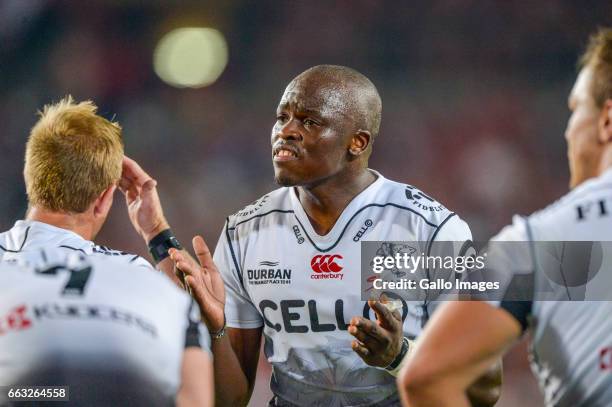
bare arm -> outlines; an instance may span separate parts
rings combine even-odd
[[[177,395],[177,403],[178,407],[214,407],[214,393],[213,370],[212,361],[210,355],[198,347],[187,347],[183,354],[181,372],[181,386]]]
[[[238,406],[248,404],[254,385],[262,332],[261,328],[256,329],[228,329],[226,335],[218,339],[212,339],[212,350],[214,357],[215,397],[218,406]],[[199,266],[187,251],[173,249],[169,251],[170,256],[159,263],[157,267],[181,288],[186,288],[198,303],[201,315],[210,332],[220,332],[224,325],[225,289],[222,279],[212,258],[211,252],[202,238],[198,236],[193,239],[193,246]],[[165,219],[156,187],[156,181],[141,168],[134,160],[124,156],[122,176],[119,186],[125,196],[131,222],[136,230],[147,243],[160,232],[169,228],[169,224]]]
[[[254,386],[261,339],[262,328],[250,329],[240,329],[228,328],[226,335],[216,339],[212,338],[212,350],[214,357],[214,368],[216,404],[222,406],[247,406]],[[210,251],[201,237],[197,236],[193,240],[193,246],[199,265],[189,256],[182,251],[171,249],[171,259],[175,262],[177,269],[185,274],[185,282],[199,306],[203,318],[211,332],[219,332],[224,326],[225,289],[222,279],[212,258]]]
[[[493,366],[520,335],[521,331],[520,324],[507,312],[482,302],[463,302],[444,303],[436,312],[419,339],[414,352],[398,378],[398,385],[404,406],[413,407],[435,406],[470,407],[466,391],[473,383]]]
[[[216,406],[246,406],[250,399],[254,387],[261,339],[262,328],[252,329],[238,329],[228,328],[226,336],[219,339],[213,339],[212,347],[215,359],[214,368],[215,384]]]

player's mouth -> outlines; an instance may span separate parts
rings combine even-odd
[[[281,162],[294,160],[298,160],[298,153],[296,148],[292,146],[287,145],[279,146],[273,149],[273,162]]]

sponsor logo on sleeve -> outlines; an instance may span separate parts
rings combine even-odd
[[[261,209],[269,199],[269,195],[266,195],[261,198],[255,201],[243,209],[237,212],[235,216],[242,217],[243,217],[251,215],[255,213]]]
[[[343,256],[336,254],[329,254],[323,255],[319,254],[314,256],[311,260],[311,267],[314,273],[311,275],[311,279],[336,279],[343,280],[343,273],[341,273],[344,267],[341,263]]]
[[[602,199],[594,202],[587,202],[580,204],[576,206],[576,213],[578,221],[583,221],[587,219],[598,218],[605,217],[609,215],[608,204],[606,200]]]
[[[405,193],[407,199],[414,205],[423,210],[434,212],[442,211],[446,209],[443,205],[440,204],[432,198],[428,196],[424,193],[411,186],[406,186]]]

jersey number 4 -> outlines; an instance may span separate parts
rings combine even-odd
[[[80,269],[71,269],[64,266],[56,266],[36,271],[40,274],[49,275],[56,275],[61,271],[66,271],[70,273],[70,277],[67,282],[62,291],[61,295],[83,295],[84,293],[85,287],[92,273],[92,268],[88,266]]]

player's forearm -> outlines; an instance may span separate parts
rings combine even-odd
[[[214,357],[214,369],[216,405],[221,406],[246,406],[250,399],[254,383],[249,382],[242,368],[227,336],[217,339],[213,339],[212,346],[212,350]]]
[[[446,380],[433,378],[426,378],[404,375],[398,381],[398,385],[404,406],[411,407],[470,407],[471,404],[466,395],[463,387],[454,382]]]
[[[188,347],[183,354],[181,373],[181,386],[177,395],[177,401],[176,405],[179,407],[214,407],[214,392],[212,359],[209,354],[196,347]]]
[[[471,403],[472,407],[491,407],[495,405],[501,396],[502,378],[502,365],[501,360],[499,362],[494,364],[489,370],[467,389],[467,395]]]

